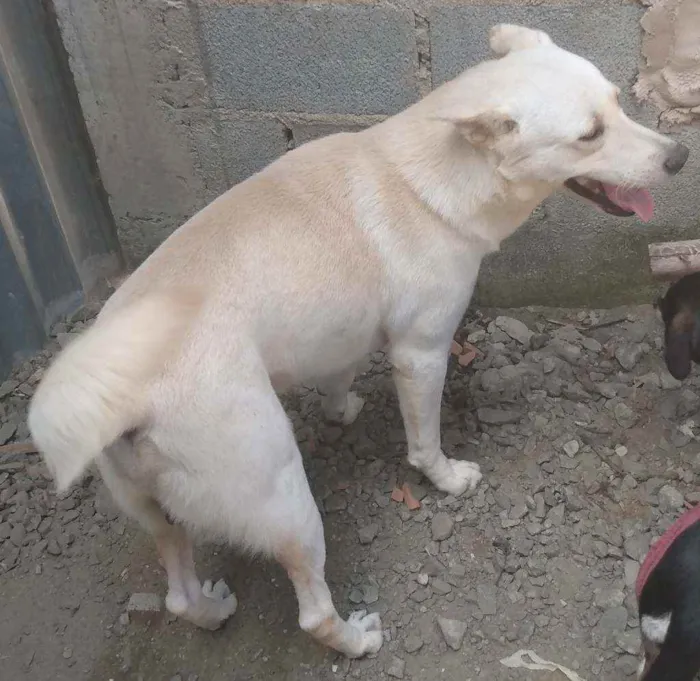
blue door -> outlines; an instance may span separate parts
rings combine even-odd
[[[101,281],[119,271],[122,263],[114,225],[82,116],[77,95],[50,2],[0,2],[0,381],[16,362],[41,348],[53,323],[80,306],[84,300],[98,289]]]

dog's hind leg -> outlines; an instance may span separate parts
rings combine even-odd
[[[318,389],[322,397],[322,408],[326,418],[330,421],[347,425],[352,424],[357,418],[364,405],[364,400],[353,391],[349,391],[355,376],[355,371],[354,367],[347,371],[324,379],[319,384]]]
[[[326,553],[322,520],[310,490],[300,453],[289,422],[276,397],[258,405],[257,413],[260,419],[266,417],[266,429],[251,429],[255,439],[247,441],[256,451],[255,461],[260,468],[256,471],[248,470],[249,479],[266,479],[269,492],[259,496],[259,504],[249,504],[255,531],[249,535],[248,544],[254,548],[258,545],[277,559],[286,570],[293,584],[298,601],[300,627],[322,643],[351,657],[357,657],[378,651],[383,641],[379,614],[354,613],[346,622],[337,613],[324,575]]]
[[[167,573],[168,587],[166,606],[170,612],[203,628],[212,630],[220,627],[236,610],[237,600],[222,580],[213,585],[210,580],[201,585],[196,573],[192,542],[183,526],[171,523],[157,501],[140,487],[133,477],[126,474],[123,469],[122,459],[134,456],[130,444],[123,442],[112,446],[100,460],[100,471],[105,482],[116,502],[125,512],[139,522],[154,538],[162,564]]]
[[[293,511],[282,536],[286,537],[282,544],[274,549],[275,556],[286,570],[294,586],[299,606],[299,623],[301,628],[322,643],[353,658],[378,651],[383,641],[380,618],[377,613],[367,614],[363,611],[353,613],[346,622],[337,613],[324,575],[325,555],[325,543],[321,518],[308,486],[300,460],[298,476],[303,476],[303,485],[293,485],[296,489],[293,499],[288,500]]]

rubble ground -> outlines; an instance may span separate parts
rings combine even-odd
[[[444,449],[450,455],[479,462],[485,479],[474,492],[456,498],[439,493],[405,463],[405,437],[388,365],[381,353],[373,356],[370,370],[357,379],[356,388],[368,402],[354,425],[342,428],[322,422],[317,393],[303,388],[285,399],[324,520],[328,550],[327,577],[340,613],[362,608],[381,613],[386,643],[376,656],[351,662],[322,647],[298,629],[296,603],[291,585],[278,565],[242,555],[229,547],[203,546],[197,550],[201,578],[225,578],[239,598],[239,610],[220,632],[201,631],[168,615],[163,608],[164,580],[151,539],[117,511],[100,481],[92,475],[59,499],[38,456],[2,455],[0,461],[0,661],[5,679],[40,681],[196,681],[383,679],[541,681],[544,673],[504,667],[498,661],[524,647],[577,671],[583,678],[622,681],[635,675],[639,642],[633,584],[647,547],[690,504],[697,503],[700,456],[694,421],[700,408],[700,374],[681,384],[668,375],[662,361],[662,326],[651,306],[601,311],[531,309],[469,312],[455,339],[442,408]],[[0,445],[27,440],[26,407],[50,357],[90,320],[87,312],[58,327],[49,347],[0,384]]]

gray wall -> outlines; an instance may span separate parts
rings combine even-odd
[[[548,30],[560,44],[591,59],[624,90],[627,110],[640,122],[655,126],[659,112],[639,106],[630,94],[641,60],[639,20],[645,10],[639,2],[622,0],[574,0],[542,4],[541,0],[330,0],[315,2],[270,0],[54,0],[97,158],[127,252],[138,262],[174,228],[212,198],[294,146],[334,131],[359,129],[396,112],[487,54],[486,31],[497,21],[519,22]],[[694,150],[688,167],[669,187],[656,192],[657,216],[651,225],[608,217],[564,194],[551,200],[483,268],[478,291],[480,302],[496,305],[616,303],[648,299],[651,293],[645,245],[650,241],[697,237],[699,134],[689,128],[678,133]]]

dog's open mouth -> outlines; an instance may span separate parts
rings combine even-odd
[[[613,215],[623,217],[629,217],[636,214],[644,223],[652,220],[654,209],[654,201],[649,190],[631,187],[626,188],[618,185],[612,185],[582,177],[568,179],[564,184],[567,188],[593,203],[602,210]]]

